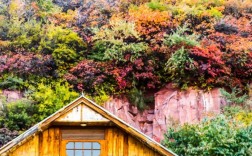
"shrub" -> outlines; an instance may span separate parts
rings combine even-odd
[[[190,58],[188,53],[187,50],[182,47],[182,48],[176,51],[169,59],[166,64],[166,70],[170,76],[171,80],[175,82],[175,83],[182,84],[183,87],[182,88],[186,87],[189,82],[190,84],[190,77],[193,77],[193,75],[189,74],[189,73],[194,71],[195,69],[194,60]]]
[[[252,11],[252,5],[250,0],[228,0],[225,4],[225,8],[224,12],[225,14],[229,14],[233,15],[233,16],[238,18],[246,14],[247,13],[251,13]]]
[[[32,101],[33,99],[36,103],[36,108],[38,111],[37,116],[36,114],[35,119],[40,120],[41,120],[47,117],[52,114],[56,111],[61,108],[65,105],[69,103],[73,100],[78,97],[78,94],[76,92],[72,91],[71,90],[69,84],[65,82],[54,82],[56,83],[48,84],[40,83],[36,89],[31,95]]]
[[[60,72],[64,71],[70,68],[73,64],[77,62],[83,58],[85,50],[87,45],[86,44],[78,35],[78,34],[68,29],[64,29],[60,26],[56,27],[52,25],[51,24],[46,31],[46,36],[42,37],[39,48],[40,51],[45,54],[52,54],[53,57]]]
[[[126,61],[127,61],[126,56],[126,55],[130,56],[129,60],[133,62],[133,61],[147,51],[148,48],[146,43],[140,42],[139,41],[139,35],[135,29],[135,27],[134,23],[115,18],[110,21],[110,25],[109,28],[105,27],[98,30],[95,30],[95,35],[93,38],[94,42],[95,40],[95,45],[89,58],[94,58],[94,59],[103,61],[105,60]]]
[[[183,0],[179,0],[175,2],[170,1],[167,5],[168,5],[168,9],[172,11],[173,16],[177,17],[181,21],[183,21],[187,19],[185,18],[192,17],[200,19],[201,19],[205,16],[206,17],[213,17],[218,19],[218,18],[222,17],[222,13],[223,9],[221,6],[223,6],[224,1],[222,0],[212,0],[208,1],[202,0],[191,1]]]
[[[19,21],[13,20],[15,21],[11,21],[10,25],[8,28],[8,38],[10,38],[12,42],[11,43],[11,47],[12,45],[13,49],[23,48],[30,51],[36,51],[40,40],[41,34],[40,34],[42,27],[41,23],[34,20],[29,20],[31,21],[24,22],[25,19],[23,19]]]
[[[16,77],[10,77],[10,76],[8,77],[1,82],[0,80],[0,88],[4,89],[15,90],[23,90],[24,88],[24,83],[23,79]]]
[[[242,92],[239,88],[235,88],[235,86],[230,93],[223,89],[219,90],[221,91],[221,93],[226,100],[229,106],[230,105],[240,105],[245,103],[246,101],[247,99],[248,101],[248,95],[247,95],[243,93]]]
[[[28,76],[33,74],[39,76],[49,76],[53,74],[53,70],[55,69],[55,64],[50,55],[36,55],[31,53],[19,54],[14,53],[10,53],[7,55],[0,55],[0,73],[1,75],[8,74],[12,74],[21,78],[27,78]]]
[[[248,126],[252,124],[252,112],[250,106],[248,105],[243,106],[239,105],[233,105],[229,106],[225,106],[223,109],[222,113],[226,116],[231,119],[233,119],[237,121],[246,126]],[[247,102],[246,100],[245,104]]]
[[[250,79],[252,76],[252,52],[234,51],[233,51],[228,54],[226,54],[226,58],[230,58],[227,60],[227,64],[229,64],[231,68],[232,72],[232,76],[233,76],[245,81]],[[243,43],[246,44],[246,42]]]
[[[6,144],[10,141],[15,138],[19,135],[18,131],[12,131],[7,128],[0,128],[0,147],[1,147]]]
[[[96,87],[95,89],[96,91],[92,96],[91,94],[90,99],[94,100],[94,101],[100,105],[102,105],[110,99],[110,94],[113,93],[114,93],[114,89],[108,85],[104,85],[104,83],[101,87],[101,88]]]
[[[172,20],[169,12],[167,11],[160,11],[160,5],[158,6],[153,6],[157,4],[159,4],[154,2],[149,3],[149,6],[144,4],[145,5],[141,5],[138,7],[134,6],[130,7],[128,13],[129,17],[129,21],[133,21],[136,25],[136,29],[144,40],[149,43],[154,42],[152,41],[159,42],[162,40],[165,33],[167,31],[172,27]],[[159,6],[159,9],[154,9],[155,7],[158,8]]]
[[[223,57],[223,54],[216,46],[212,45],[205,48],[193,47],[189,50],[189,57],[194,60],[195,70],[196,68],[196,73],[201,76],[202,80],[200,80],[201,86],[202,87],[207,84],[209,86],[220,85],[224,85],[227,83],[223,80],[223,77],[228,76],[229,76],[231,71],[230,70],[226,64],[226,63]]]
[[[95,87],[96,87],[106,82],[109,83],[110,81],[108,75],[106,74],[106,70],[110,70],[109,68],[111,67],[107,66],[106,68],[106,64],[98,62],[95,62],[91,60],[84,60],[70,70],[69,73],[66,74],[65,77],[69,83],[74,85],[77,90],[83,91],[90,93],[94,93]]]
[[[152,10],[156,10],[163,11],[167,10],[168,8],[166,5],[166,4],[156,0],[152,0],[151,2],[147,3],[148,7],[152,9]]]
[[[148,48],[146,44],[142,43],[134,43],[126,44],[128,43],[124,43],[122,44],[115,44],[113,45],[109,48],[105,50],[104,55],[104,59],[107,60],[125,61],[129,61],[133,62],[142,55],[144,54],[144,53],[147,49]]]
[[[94,35],[93,40],[100,40],[107,41],[112,43],[119,42],[133,42],[139,39],[139,34],[135,29],[135,25],[133,22],[129,22],[124,20],[119,17],[116,17],[116,16],[111,19],[110,18],[110,22],[108,26],[105,26],[99,29],[94,29],[95,37]]]
[[[142,110],[146,109],[147,106],[146,105],[145,99],[142,91],[137,89],[138,88],[134,88],[130,90],[128,94],[128,96],[129,102],[137,107],[139,111],[144,111]]]
[[[198,36],[194,34],[188,35],[184,34],[189,30],[185,24],[183,27],[178,27],[176,31],[172,33],[172,34],[165,37],[164,44],[171,46],[182,44],[182,45],[184,44],[190,46],[194,46],[199,45],[199,42],[197,41],[199,37]]]
[[[222,115],[216,117],[216,118],[204,121],[198,125],[189,125],[187,124],[176,129],[170,128],[165,135],[165,139],[163,140],[162,144],[176,153],[180,155],[188,155],[186,156],[194,155],[211,156],[218,155],[222,156],[233,155],[240,155],[249,156],[251,152],[252,144],[252,125],[244,126],[240,125],[239,123],[232,120]]]
[[[34,124],[36,120],[33,117],[33,116],[36,112],[36,111],[32,102],[26,99],[22,99],[17,101],[8,103],[6,101],[0,111],[1,113],[0,121],[2,126],[11,130],[22,131],[26,130]]]

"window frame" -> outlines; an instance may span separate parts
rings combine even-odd
[[[88,142],[95,142],[99,143],[101,148],[100,149],[100,156],[106,156],[106,145],[105,147],[106,143],[106,140],[74,140],[68,139],[70,140],[61,140],[61,144],[60,147],[61,145],[61,150],[60,154],[63,156],[67,156],[66,151],[67,150],[66,147],[67,143],[72,142],[83,142],[81,143]]]

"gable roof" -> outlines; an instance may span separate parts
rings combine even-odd
[[[105,118],[109,120],[118,127],[133,136],[140,141],[144,143],[152,149],[162,155],[169,156],[176,156],[176,154],[166,148],[148,136],[144,134],[135,128],[131,126],[111,113],[92,101],[88,99],[84,96],[83,95],[78,98],[69,104],[59,110],[50,116],[35,125],[16,138],[9,142],[1,148],[0,149],[0,155],[8,154],[8,152],[12,150],[12,149],[20,146],[23,144],[30,138],[36,134],[48,128],[52,123],[77,106],[81,104],[83,104],[87,106],[92,110],[93,110],[104,117]]]

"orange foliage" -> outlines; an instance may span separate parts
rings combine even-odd
[[[57,25],[63,26],[63,27],[67,26],[65,27],[70,27],[74,25],[76,22],[77,11],[68,10],[67,13],[63,12],[57,13],[51,16],[53,17],[49,18],[51,19],[49,20]]]
[[[207,37],[211,40],[211,41],[219,44],[221,49],[224,51],[229,52],[239,52],[237,51],[243,52],[247,52],[252,50],[252,28],[251,21],[252,15],[250,16],[245,16],[238,18],[238,19],[231,16],[227,16],[221,21],[222,27],[222,29],[213,31],[213,33]]]
[[[171,27],[172,25],[172,21],[170,13],[168,11],[164,11],[154,10],[150,9],[147,5],[142,5],[136,8],[131,7],[129,10],[129,19],[130,21],[134,21],[136,24],[136,28],[139,33],[145,37],[146,37],[146,40],[149,40],[153,38],[158,39],[162,39],[166,29]]]

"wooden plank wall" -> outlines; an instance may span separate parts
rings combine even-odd
[[[160,155],[133,137],[125,133],[119,129],[117,128],[108,128],[106,131],[105,138],[107,142],[107,146],[108,156],[160,156]]]
[[[105,153],[102,155],[107,156],[160,156],[160,155],[148,147],[147,146],[118,128],[115,127],[105,128],[105,147],[103,147]],[[14,152],[10,153],[9,156],[60,156],[60,147],[61,142],[60,129],[58,128],[49,128],[42,133],[38,134],[25,143],[21,146],[17,148]]]
[[[21,146],[20,146],[12,152],[8,154],[10,155],[8,156],[38,156],[39,150],[39,143],[38,145],[39,140],[39,136],[37,135],[35,136]]]
[[[40,139],[39,148],[39,156],[60,156],[60,132],[59,128],[49,128],[39,135],[39,141]]]
[[[36,135],[28,141],[22,145],[20,146],[11,153],[10,152],[9,156],[60,156],[60,132],[59,128],[49,128],[41,133]]]

